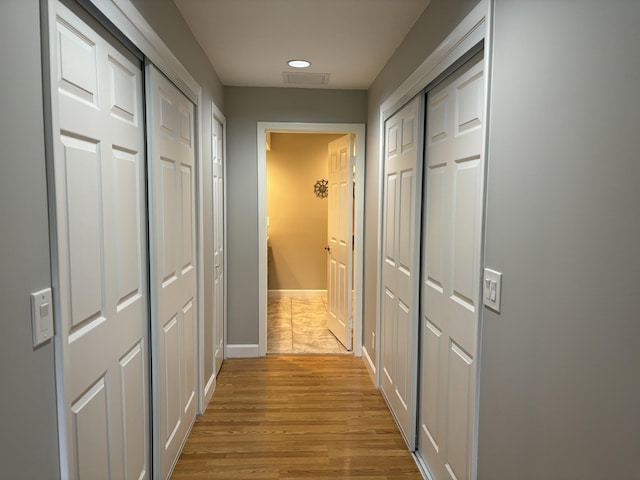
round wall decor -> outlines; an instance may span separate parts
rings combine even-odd
[[[317,198],[326,198],[328,195],[328,181],[323,179],[321,179],[316,182],[314,186],[314,192]]]

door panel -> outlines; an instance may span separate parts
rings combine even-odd
[[[109,421],[106,379],[102,377],[80,398],[71,407],[77,439],[77,472],[78,478],[89,478],[93,476],[104,478],[108,478],[110,469],[109,446],[111,439],[109,433]]]
[[[161,379],[161,389],[164,394],[165,405],[163,410],[164,414],[162,419],[164,426],[164,433],[162,437],[163,444],[169,444],[175,434],[180,422],[180,390],[181,381],[180,362],[175,360],[180,354],[178,317],[174,315],[163,328],[162,335],[162,339],[164,350],[164,374]],[[169,385],[175,386],[175,388],[168,388]]]
[[[168,80],[154,66],[149,66],[150,140],[150,158],[149,163],[151,230],[152,326],[154,367],[153,374],[158,391],[154,408],[154,422],[158,427],[159,440],[155,446],[157,474],[159,478],[168,478],[196,415],[197,362],[196,317],[194,310],[196,303],[195,232],[195,196],[194,105]]]
[[[148,400],[144,395],[140,385],[144,383],[147,377],[146,369],[146,353],[142,344],[138,344],[119,361],[122,388],[121,401],[123,413],[123,423],[125,427],[124,448],[125,478],[134,479],[145,468],[144,462],[147,457],[147,443],[146,439],[149,419]]]
[[[383,250],[382,283],[383,292],[381,355],[382,382],[381,389],[411,451],[415,448],[416,420],[418,324],[418,277],[416,273],[419,267],[419,240],[416,227],[420,217],[420,184],[416,179],[421,178],[422,150],[418,132],[420,123],[421,99],[416,97],[385,122],[386,139],[385,143],[383,209]]]
[[[423,224],[424,228],[422,291],[422,334],[419,451],[436,479],[470,479],[472,475],[473,427],[475,420],[476,365],[480,295],[480,255],[484,168],[483,144],[484,86],[483,61],[480,53],[427,94],[427,170],[425,174],[427,203]]]
[[[328,307],[327,326],[337,338],[348,350],[352,350],[352,320],[351,316],[352,290],[352,245],[353,185],[351,154],[351,140],[348,134],[328,144],[329,163],[328,232],[328,252],[327,283]]]
[[[61,375],[58,379],[60,427],[63,441],[62,475],[67,478],[149,478],[148,357],[148,338],[146,230],[142,75],[140,62],[89,17],[82,18],[63,5],[57,3],[51,65],[54,91],[53,112],[54,134],[55,233],[59,288],[56,299],[60,313],[57,352]]]
[[[183,395],[181,404],[184,411],[189,411],[196,397],[196,355],[184,355],[184,371],[181,372],[184,384],[182,389]],[[193,305],[193,301],[189,301],[182,310],[183,324],[182,338],[185,349],[189,346],[196,345],[196,338],[195,331],[196,331],[194,310]]]

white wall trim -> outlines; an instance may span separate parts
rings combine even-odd
[[[260,354],[260,346],[256,344],[230,344],[232,345],[227,345],[225,350],[226,358],[254,358],[264,356]]]
[[[204,286],[204,181],[203,134],[203,121],[202,94],[201,90],[197,92],[198,101],[195,105],[195,115],[196,148],[197,198],[198,203],[195,207],[197,220],[196,233],[197,277],[197,293],[198,297],[197,301],[198,323],[197,327],[198,335],[198,351],[197,355],[198,371],[198,413],[202,414],[206,408],[205,397],[204,360],[204,352],[205,348],[204,343],[204,299],[205,295]]]
[[[204,410],[205,410],[212,397],[214,390],[215,390],[216,380],[215,371],[207,381],[204,387],[203,398],[204,396]]]
[[[284,289],[269,289],[268,292],[268,298],[281,298],[285,297],[298,298],[319,298],[326,297],[327,293],[327,290],[318,290]]]
[[[381,107],[381,124],[394,113],[428,85],[474,46],[486,38],[487,34],[487,26],[488,0],[482,0],[456,27],[445,39],[425,60],[383,103]]]
[[[356,134],[356,171],[355,228],[354,276],[355,304],[355,316],[353,324],[353,354],[357,357],[362,356],[362,333],[363,329],[362,302],[363,298],[364,232],[364,190],[365,168],[365,124],[330,123],[258,122],[257,127],[258,191],[258,276],[259,338],[260,356],[266,355],[267,343],[267,259],[266,197],[267,193],[266,168],[266,131],[310,133],[311,132]]]
[[[363,357],[364,362],[373,384],[377,387],[376,383],[377,381],[376,371],[376,367],[369,354],[365,346],[364,345],[362,349]]]

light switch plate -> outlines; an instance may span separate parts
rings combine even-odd
[[[486,268],[485,267],[483,279],[483,299],[484,305],[499,313],[500,313],[502,273]]]
[[[32,326],[33,336],[33,346],[36,347],[50,340],[53,336],[53,314],[52,293],[50,287],[36,292],[31,293]]]

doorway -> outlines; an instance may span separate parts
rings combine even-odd
[[[336,296],[336,289],[352,291],[352,280],[330,283],[329,279],[336,278],[333,259],[339,249],[330,244],[335,235],[329,233],[340,219],[348,225],[348,238],[343,243],[349,246],[349,259],[351,255],[352,196],[348,202],[338,202],[342,197],[335,192],[329,192],[331,182],[329,149],[340,138],[348,154],[350,136],[341,134],[290,132],[268,132],[266,145],[267,153],[267,264],[268,270],[267,353],[348,353],[351,348],[351,328],[348,340],[341,338],[335,327],[329,324],[328,316],[332,311],[329,300],[342,299],[346,295]],[[352,183],[353,174],[349,162],[345,166],[347,180]],[[348,211],[348,218],[344,218],[346,211],[339,215],[338,208]],[[353,315],[340,315],[347,318]]]
[[[257,139],[258,161],[258,188],[259,210],[258,216],[259,248],[259,347],[260,356],[264,356],[267,352],[268,341],[267,320],[269,297],[268,293],[269,283],[268,275],[269,267],[269,257],[267,241],[269,234],[267,227],[267,145],[268,132],[282,133],[345,134],[353,136],[353,144],[352,153],[354,157],[355,169],[355,187],[353,233],[353,312],[351,316],[351,325],[353,329],[353,354],[361,357],[362,347],[362,280],[364,196],[364,124],[312,124],[259,122],[258,126]]]

